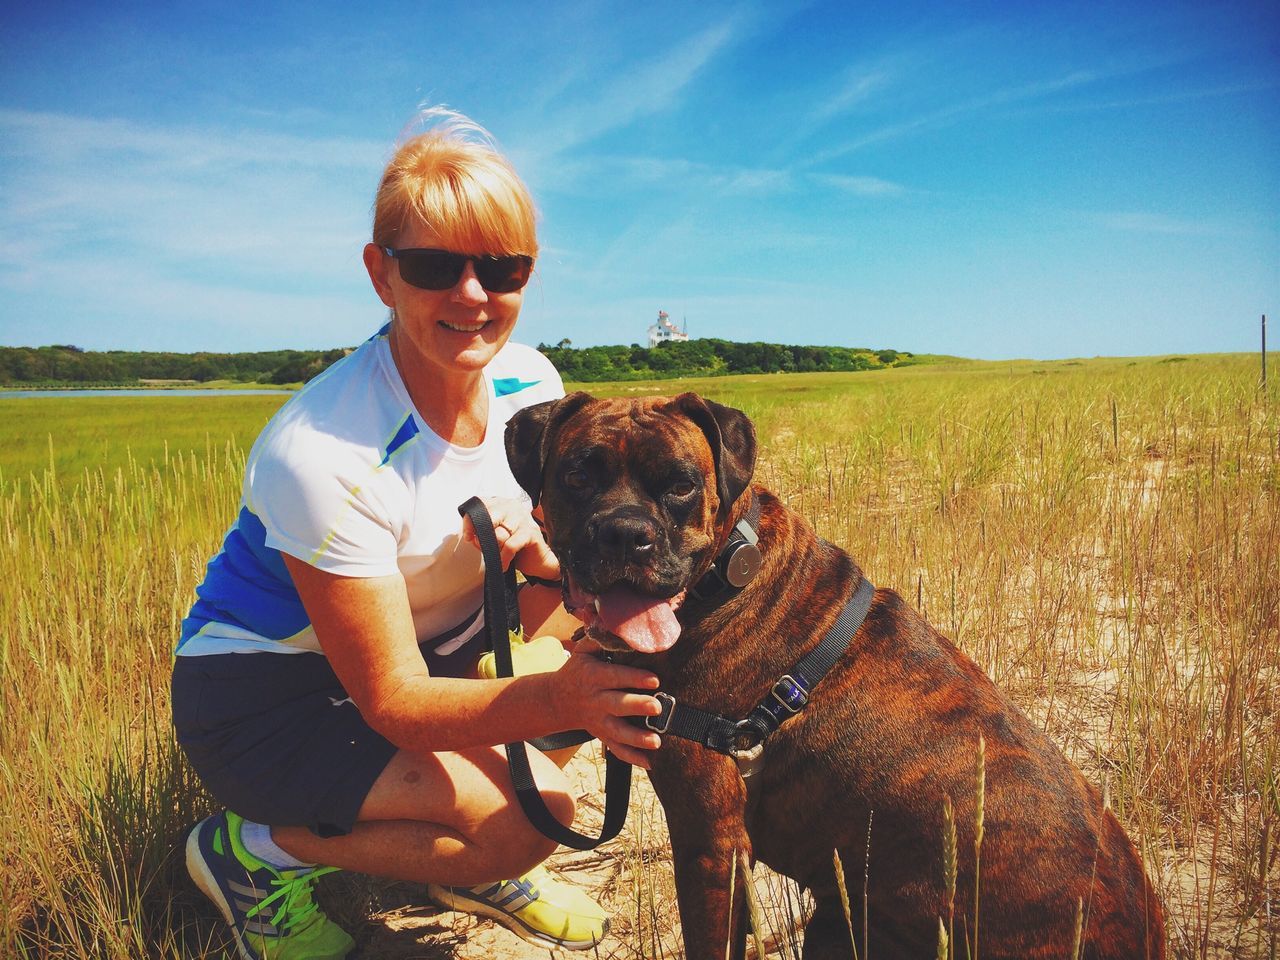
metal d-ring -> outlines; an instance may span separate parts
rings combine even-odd
[[[741,776],[745,779],[760,770],[764,762],[764,743],[759,729],[747,720],[740,720],[734,726],[733,749],[729,752],[737,764]]]
[[[759,771],[764,766],[764,744],[761,742],[748,749],[732,751],[732,756],[738,767],[739,772],[743,779],[748,778]]]

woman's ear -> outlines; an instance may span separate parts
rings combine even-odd
[[[381,247],[373,243],[367,243],[363,250],[363,261],[373,286],[382,302],[389,308],[395,309],[395,301],[389,279],[389,272],[392,268],[392,259],[386,255]]]

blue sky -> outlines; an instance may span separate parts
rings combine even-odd
[[[516,339],[581,344],[640,342],[660,307],[699,337],[883,347],[994,358],[1255,350],[1259,313],[1280,319],[1280,6],[1270,3],[1061,4],[771,3],[283,3],[253,13],[236,4],[19,4],[0,12],[0,345],[76,344],[89,349],[247,350],[356,344],[384,320],[360,263],[375,182],[395,140],[420,104],[448,104],[488,127],[529,183],[540,210],[543,253],[527,294]]]

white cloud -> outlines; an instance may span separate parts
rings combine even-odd
[[[1129,211],[1098,214],[1097,217],[1104,226],[1116,231],[1186,236],[1218,234],[1223,232],[1223,225],[1207,221],[1190,220],[1157,213]]]
[[[552,178],[542,180],[538,185],[539,189],[567,192],[587,191],[598,195],[602,186],[612,191],[665,189],[703,193],[710,191],[743,194],[787,190],[791,185],[791,176],[786,170],[707,164],[680,157],[660,157],[597,155],[567,159],[556,166]]]
[[[240,165],[273,165],[282,169],[305,167],[329,170],[334,168],[359,169],[379,160],[387,151],[386,144],[347,138],[305,138],[284,134],[209,129],[197,126],[165,127],[116,118],[102,118],[0,108],[0,130],[4,130],[4,147],[0,154],[40,160],[52,158],[87,158],[123,154],[138,163],[158,162],[177,170],[195,170],[207,167],[223,168]]]
[[[32,302],[56,315],[56,330],[44,333],[49,327],[23,306],[7,311],[0,323],[0,343],[72,342],[89,349],[241,350],[251,343],[257,349],[324,347],[355,343],[373,331],[383,318],[372,291],[364,293],[353,283],[350,294],[250,286],[235,282],[178,274],[139,258],[105,255],[90,259],[71,256],[32,265],[29,289],[20,291],[14,301],[24,305]],[[33,341],[32,329],[41,330]]]
[[[875,69],[868,71],[861,68],[857,68],[848,72],[841,87],[833,96],[821,103],[812,110],[808,119],[810,125],[816,128],[834,117],[840,115],[869,100],[872,94],[886,87],[890,80],[889,73],[883,69]]]
[[[859,176],[828,174],[815,174],[810,177],[817,182],[854,195],[866,197],[886,197],[903,195],[907,190],[901,184],[871,176]]]
[[[1280,81],[1265,81],[1220,85],[1212,87],[1189,89],[1151,96],[1124,97],[1107,100],[1090,101],[1057,105],[1045,109],[1061,113],[1084,112],[1134,108],[1188,102],[1209,98],[1245,95],[1273,90],[1280,85]]]
[[[86,342],[98,334],[108,346],[128,337],[187,347],[254,342],[256,332],[291,323],[289,339],[312,341],[360,301],[366,285],[358,253],[368,233],[369,201],[387,146],[344,138],[314,138],[0,109],[0,175],[7,187],[0,195],[0,287],[23,305],[24,322],[40,315],[73,328],[81,314],[127,319],[129,330],[90,329]]]
[[[672,108],[696,77],[711,61],[744,38],[746,17],[729,17],[651,56],[645,55],[630,63],[609,65],[591,73],[574,74],[572,82],[562,76],[553,82],[563,92],[555,108],[555,134],[549,139],[544,125],[526,131],[512,142],[512,152],[521,169],[535,171],[555,157],[615,129],[625,127],[640,118]]]
[[[100,249],[103,257],[125,252],[154,263],[182,266],[199,272],[274,271],[279,278],[322,279],[333,273],[335,256],[347,257],[368,231],[368,199],[386,146],[348,139],[309,139],[284,135],[168,127],[118,120],[0,109],[0,168],[9,187],[0,197],[0,267],[8,276],[25,274],[33,263],[68,249]]]
[[[994,107],[1038,99],[1096,81],[1100,78],[1098,74],[1088,71],[1074,71],[1068,74],[1046,81],[1040,81],[1003,88],[974,98],[904,120],[884,125],[851,140],[815,154],[802,164],[806,166],[815,166],[875,144],[899,138],[920,130],[946,125],[962,117]]]

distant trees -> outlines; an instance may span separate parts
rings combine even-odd
[[[912,361],[912,354],[889,349],[783,345],[758,342],[744,343],[716,339],[664,342],[651,349],[637,344],[574,348],[566,337],[554,345],[537,345],[567,381],[588,382],[785,372],[850,371],[901,365]],[[74,384],[136,384],[142,380],[236,381],[284,384],[308,381],[350,351],[343,349],[316,351],[283,350],[248,353],[92,352],[68,344],[33,348],[0,346],[0,385]]]
[[[662,342],[653,348],[614,346],[591,347],[575,349],[539,344],[538,349],[547,356],[566,380],[585,382],[784,372],[853,371],[900,365],[913,355],[890,349],[875,351],[865,348],[784,345],[756,342],[742,343],[711,338]]]
[[[0,384],[23,384],[30,385],[66,383],[135,384],[143,380],[187,380],[191,381],[230,380],[242,382],[285,383],[302,382],[316,375],[347,352],[342,349],[323,351],[284,350],[249,353],[190,353],[109,351],[101,352],[85,351],[70,345],[54,345],[42,347],[0,347]]]
[[[308,381],[326,369],[330,365],[343,357],[348,352],[339,348],[318,354],[306,353],[288,361],[273,371],[264,382],[283,384]]]

